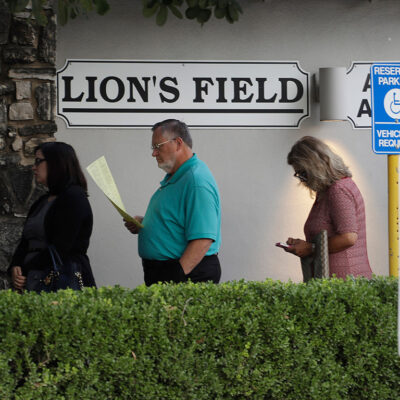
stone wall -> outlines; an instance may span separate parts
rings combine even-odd
[[[56,21],[53,7],[49,5],[45,11],[49,21],[46,27],[39,27],[32,18],[29,8],[19,14],[11,15],[5,0],[0,0],[0,289],[9,287],[9,282],[5,272],[8,267],[11,256],[18,242],[26,214],[31,204],[41,194],[42,189],[35,186],[32,170],[34,155],[34,148],[43,141],[53,141],[56,130],[55,117],[56,94],[55,85],[56,29]]]

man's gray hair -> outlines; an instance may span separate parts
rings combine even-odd
[[[168,119],[154,124],[152,128],[152,132],[161,127],[163,134],[168,132],[171,136],[171,139],[179,137],[182,138],[183,142],[190,148],[192,148],[193,141],[188,128],[185,123],[175,119]]]

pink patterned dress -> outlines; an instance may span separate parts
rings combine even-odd
[[[366,223],[364,202],[361,194],[357,186],[351,178],[344,178],[333,183],[326,192],[317,194],[317,196],[304,227],[305,236],[307,241],[311,241],[314,236],[322,230],[327,230],[328,238],[338,234],[350,233],[351,232],[357,233],[358,238],[355,244],[351,247],[345,250],[335,253],[329,254],[329,263],[330,275],[334,274],[339,278],[346,278],[347,275],[360,276],[371,278],[372,274],[368,258],[366,242]]]

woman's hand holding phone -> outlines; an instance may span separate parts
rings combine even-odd
[[[285,249],[291,246],[289,245],[284,242],[277,242],[275,245],[278,247],[284,248]]]
[[[313,253],[313,248],[312,244],[301,239],[288,238],[287,242],[289,245],[289,249],[291,250],[285,250],[299,257],[305,257]]]
[[[292,246],[284,242],[277,242],[275,245],[278,247],[282,248],[287,252],[288,252],[292,253],[294,249],[293,250]]]

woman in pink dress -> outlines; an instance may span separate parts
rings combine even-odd
[[[339,278],[346,278],[347,275],[360,276],[371,278],[372,274],[368,259],[366,241],[366,222],[364,201],[358,188],[352,179],[352,174],[341,158],[336,154],[323,142],[315,137],[305,136],[295,143],[287,157],[288,162],[295,170],[295,176],[312,192],[317,195],[304,227],[305,240],[290,238],[286,241],[290,246],[288,251],[300,257],[307,257],[313,253],[314,247],[311,241],[313,237],[323,230],[327,230],[328,235],[329,265],[330,276],[334,275]]]

